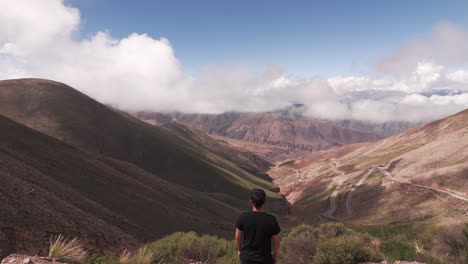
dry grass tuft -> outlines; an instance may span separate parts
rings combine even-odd
[[[52,260],[59,261],[69,263],[84,263],[86,259],[87,252],[86,251],[78,240],[77,238],[72,239],[66,238],[61,234],[55,238],[50,240],[49,258],[54,259]]]
[[[130,262],[131,257],[131,253],[126,250],[124,250],[120,255],[118,261],[119,263],[124,264],[129,264]]]
[[[121,264],[151,264],[153,261],[155,257],[152,251],[148,250],[149,249],[145,246],[141,248],[133,255],[125,249],[119,257],[118,262]]]

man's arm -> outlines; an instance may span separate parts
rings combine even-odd
[[[240,230],[236,228],[235,238],[236,244],[238,251],[238,255],[240,255],[240,251],[242,247],[243,231]]]
[[[274,250],[273,255],[274,262],[277,263],[280,247],[280,236],[281,235],[277,234],[272,237]]]

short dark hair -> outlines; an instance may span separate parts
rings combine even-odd
[[[262,207],[265,202],[266,198],[266,195],[264,190],[258,189],[253,189],[251,192],[250,198],[254,206],[254,207],[258,209]]]

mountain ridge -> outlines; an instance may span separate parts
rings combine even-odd
[[[376,224],[396,222],[419,221],[448,222],[458,219],[468,219],[468,203],[463,199],[456,199],[457,196],[468,198],[468,153],[465,149],[468,144],[468,109],[451,116],[414,128],[376,142],[354,144],[325,151],[315,156],[274,167],[268,172],[292,204],[293,212],[310,221],[326,221],[337,219],[352,224]]]
[[[189,125],[216,137],[223,137],[252,143],[267,146],[272,146],[278,148],[279,156],[270,155],[269,162],[279,162],[284,156],[285,150],[289,150],[291,158],[301,154],[320,151],[347,144],[359,142],[372,141],[382,138],[374,134],[356,131],[338,126],[331,122],[325,121],[310,120],[265,113],[228,113],[216,115],[204,114],[186,114],[178,113],[168,114],[145,112],[139,112],[135,115],[142,120],[155,120],[155,122],[164,122],[172,119]]]
[[[246,164],[245,168],[238,166],[248,157],[230,150],[223,154],[223,145],[209,138],[211,147],[199,147],[203,137],[195,138],[196,131],[192,130],[183,135],[185,127],[167,129],[148,124],[128,114],[101,104],[72,88],[61,83],[38,79],[22,79],[17,80],[0,81],[0,154],[1,178],[6,184],[0,184],[2,212],[8,212],[0,216],[0,238],[6,228],[16,234],[19,242],[26,247],[20,250],[34,252],[43,251],[49,235],[61,232],[82,237],[97,234],[95,238],[89,237],[90,249],[99,244],[104,248],[114,246],[119,249],[118,241],[127,241],[131,244],[138,244],[150,240],[154,240],[175,231],[195,231],[227,237],[232,235],[232,222],[242,210],[248,210],[248,196],[251,188],[264,188],[269,198],[269,210],[279,214],[288,214],[288,203],[278,192],[274,185],[259,175],[253,174],[246,169],[257,170],[263,162]],[[51,216],[58,217],[56,226],[47,221]],[[37,240],[27,240],[35,232],[40,232]],[[218,147],[218,155],[211,150]],[[231,152],[240,155],[233,158]],[[22,223],[13,220],[22,218]],[[40,204],[30,197],[36,197]],[[0,242],[0,249],[5,250]],[[44,209],[37,211],[35,207]]]

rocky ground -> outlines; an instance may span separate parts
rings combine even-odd
[[[2,260],[1,264],[64,264],[61,262],[57,262],[45,257],[32,256],[17,254],[12,254]],[[419,262],[397,261],[392,263],[392,262],[383,261],[379,263],[362,263],[365,264],[425,264]],[[187,264],[202,264],[204,263],[198,262],[191,262]]]
[[[32,256],[17,254],[12,254],[2,260],[1,264],[63,264],[62,262],[58,262],[48,258],[44,257]]]
[[[362,263],[365,264],[424,264],[424,263],[408,261],[399,261],[393,262],[381,261],[383,262],[375,263],[376,262]]]

